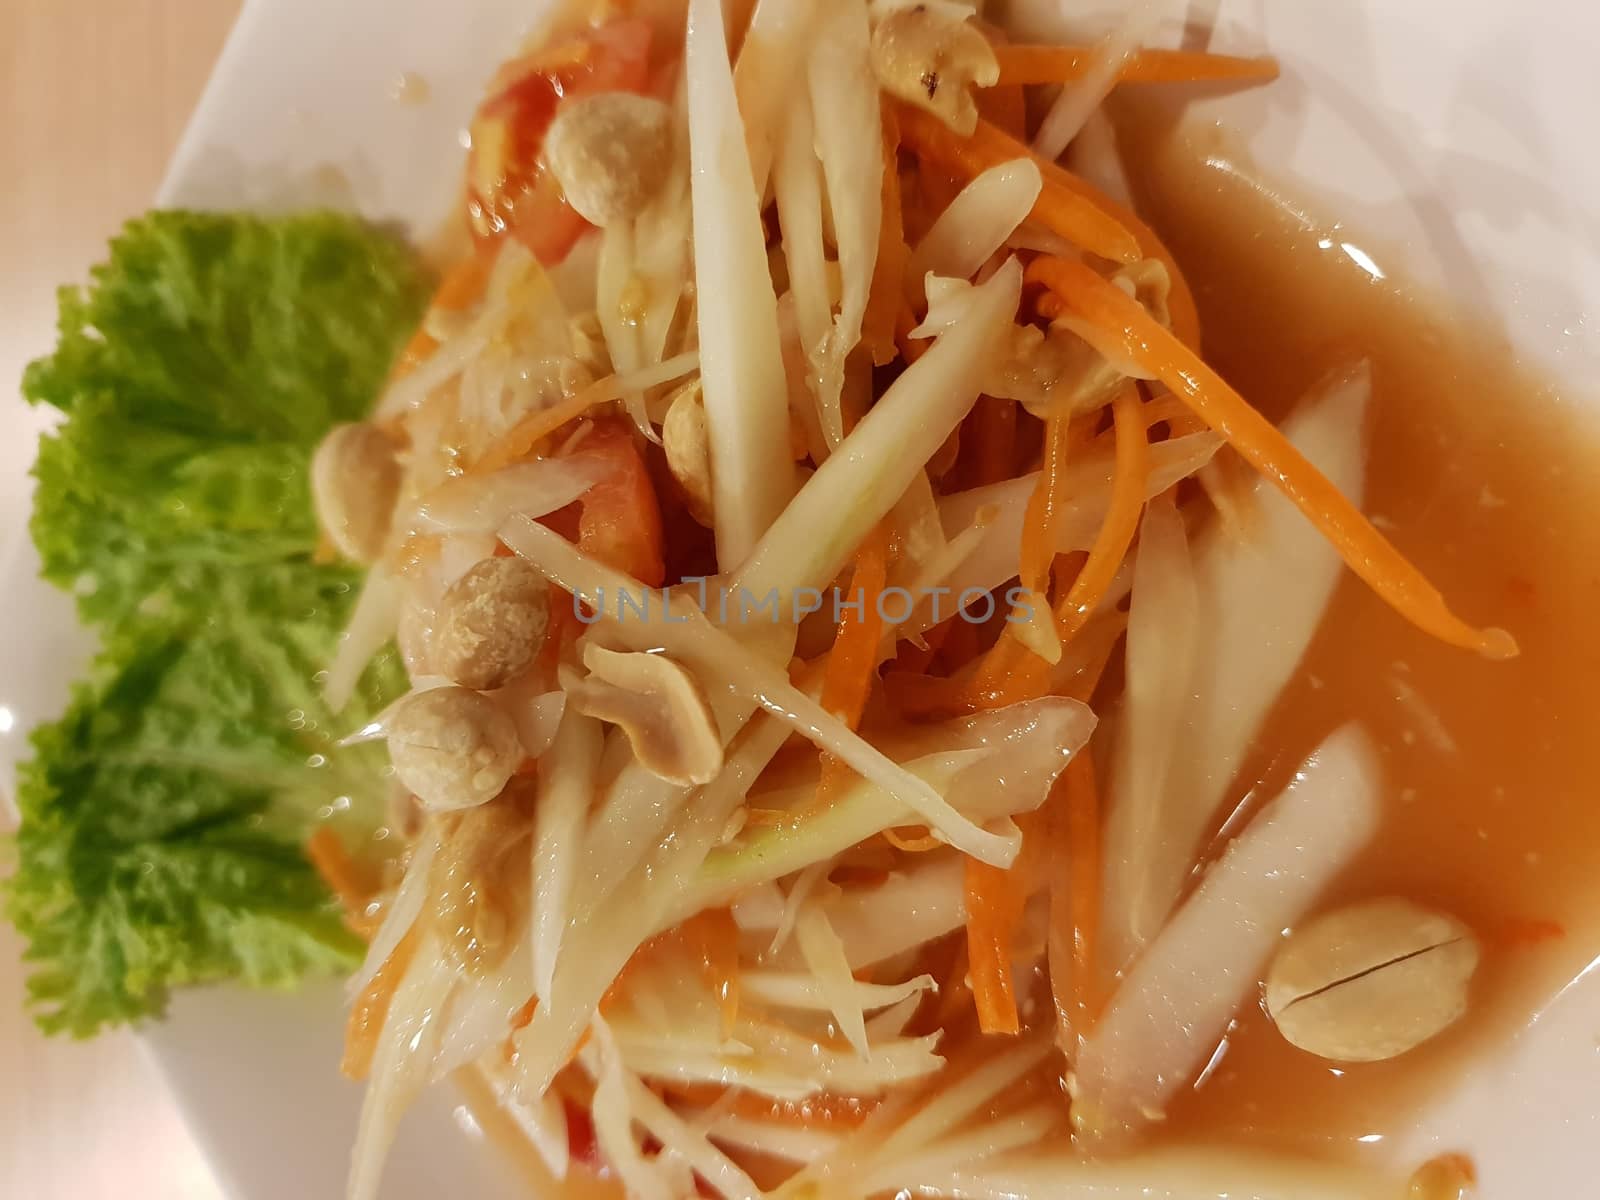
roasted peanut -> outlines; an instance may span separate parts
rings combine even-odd
[[[399,779],[429,811],[457,810],[482,805],[499,794],[522,761],[523,754],[513,721],[493,701],[475,691],[457,687],[442,687],[409,695],[392,708],[385,724],[391,760]]]
[[[626,92],[606,92],[574,99],[564,103],[545,136],[545,163],[562,187],[568,202],[585,220],[602,227],[637,216],[663,187],[670,173],[672,158],[672,115],[669,107],[657,99]]]
[[[585,649],[584,662],[591,674],[576,684],[571,699],[580,711],[621,727],[640,763],[657,776],[680,785],[706,784],[720,772],[724,759],[723,742],[703,692],[692,676],[680,665],[660,654],[615,652],[593,644]]]
[[[435,670],[461,686],[481,691],[502,688],[528,669],[543,643],[549,619],[549,587],[536,570],[518,557],[493,557],[478,562],[445,591],[436,613],[431,658]]]
[[[396,441],[372,423],[358,423],[336,426],[324,439],[311,460],[311,486],[315,508],[321,527],[343,555],[359,563],[371,563],[381,555],[391,524],[402,478]]]
[[[979,114],[970,88],[994,86],[1000,75],[995,53],[983,33],[973,24],[933,5],[920,4],[893,10],[880,20],[872,35],[871,54],[874,71],[882,88],[897,98],[930,111],[958,134],[969,135],[976,129]]]
[[[1479,960],[1478,944],[1470,930],[1457,919],[1398,898],[1385,898],[1348,906],[1319,916],[1292,932],[1270,967],[1264,995],[1267,1009],[1283,1036],[1295,1046],[1332,1061],[1354,1063],[1374,1062],[1399,1056],[1449,1027],[1466,1012],[1470,981]]]
[[[713,507],[708,427],[700,383],[697,379],[680,388],[674,395],[667,409],[662,428],[662,442],[669,469],[683,493],[687,509],[696,522],[708,528],[713,525]]]

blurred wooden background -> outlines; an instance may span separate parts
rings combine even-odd
[[[146,208],[239,7],[239,0],[0,0],[0,300],[0,480],[15,480],[18,463],[32,457],[31,439],[18,435],[16,384],[24,363],[51,346],[57,284],[82,278],[122,219]],[[41,1038],[23,1012],[19,939],[0,922],[0,1196],[13,1200],[217,1200],[221,1195],[188,1135],[159,1077],[131,1035],[120,1032],[83,1044]],[[0,505],[22,504],[26,499],[10,486],[0,490]],[[11,826],[9,801],[0,813],[0,829]]]

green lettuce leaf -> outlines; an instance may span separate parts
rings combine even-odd
[[[357,701],[337,718],[325,710],[314,676],[328,662],[360,581],[349,567],[312,561],[318,538],[307,485],[310,452],[331,425],[366,413],[429,292],[425,274],[402,243],[349,217],[323,213],[277,219],[161,211],[128,224],[86,290],[62,290],[59,349],[27,370],[24,395],[63,412],[66,420],[41,442],[32,530],[47,578],[72,590],[102,649],[63,719],[34,733],[34,759],[19,772],[17,869],[8,886],[7,913],[29,941],[30,991],[41,1026],[80,1035],[159,1011],[171,986],[230,978],[272,986],[348,964],[359,948],[300,848],[313,824],[331,820],[352,845],[370,838],[383,813],[382,754],[331,750],[334,738],[399,692],[404,676],[391,655],[369,668]]]

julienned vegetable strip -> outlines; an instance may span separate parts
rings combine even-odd
[[[1081,752],[1069,763],[1063,775],[1064,799],[1063,827],[1067,864],[1064,882],[1068,897],[1067,907],[1072,924],[1072,1003],[1077,1021],[1076,1029],[1080,1036],[1086,1036],[1097,1006],[1093,985],[1099,925],[1102,865],[1100,805],[1092,757]]]
[[[851,585],[850,603],[860,602],[860,611],[843,612],[834,646],[829,653],[820,700],[822,706],[845,722],[853,730],[857,728],[874,680],[884,623],[881,611],[881,595],[887,581],[889,541],[886,525],[879,523],[857,551]],[[854,774],[830,753],[822,752],[816,805],[825,805]]]
[[[999,128],[980,120],[974,134],[964,139],[953,133],[934,116],[902,104],[897,108],[902,142],[920,156],[969,180],[995,164],[1030,156],[1043,176],[1043,187],[1031,215],[1043,225],[1085,249],[1115,261],[1134,262],[1143,257],[1157,260],[1166,267],[1172,284],[1168,301],[1174,332],[1188,347],[1199,348],[1200,336],[1198,313],[1192,290],[1175,259],[1155,232],[1132,211],[1053,161],[1043,158]]]
[[[1014,138],[1025,140],[1027,136],[1027,118],[1026,97],[1021,86],[997,85],[974,90],[974,96],[980,117]]]
[[[1138,524],[1148,475],[1148,443],[1136,388],[1129,384],[1113,401],[1117,453],[1107,514],[1084,565],[1053,614],[1059,639],[1065,644],[1078,631],[1104,595],[1128,551]],[[1048,686],[1047,665],[1013,637],[1002,637],[982,662],[964,690],[962,707],[969,709],[994,708],[1041,696]]]
[[[1334,545],[1348,565],[1392,607],[1421,630],[1451,645],[1475,650],[1493,660],[1517,656],[1517,643],[1507,631],[1497,628],[1475,629],[1453,614],[1426,578],[1255,409],[1138,303],[1085,264],[1044,256],[1028,267],[1028,277],[1049,287],[1084,321],[1085,333],[1107,357],[1136,361],[1161,380],[1256,469],[1283,492]]]
[[[402,939],[353,1003],[347,1020],[344,1049],[340,1068],[345,1077],[354,1080],[365,1079],[369,1074],[374,1052],[396,992],[414,956],[420,939],[414,926]]]
[[[1068,447],[1071,425],[1070,414],[1062,413],[1048,418],[1045,423],[1043,468],[1027,506],[1022,543],[1020,549],[1020,580],[1023,587],[1036,594],[1042,594],[1048,586],[1050,565],[1054,559],[1060,515],[1071,499],[1066,490]]]
[[[330,827],[322,826],[307,839],[306,854],[316,871],[339,901],[346,914],[346,924],[359,935],[371,937],[372,921],[363,915],[363,911],[374,890],[361,875],[342,839]]]
[[[862,341],[871,354],[875,365],[885,365],[896,357],[895,326],[901,301],[902,281],[909,252],[904,233],[904,214],[897,160],[900,138],[899,124],[894,108],[885,100],[880,107],[884,168],[880,192],[882,210],[877,258],[862,324]]]
[[[950,844],[986,861],[1009,863],[1015,857],[1015,839],[985,830],[955,810],[934,787],[888,758],[883,752],[854,734],[822,706],[791,683],[786,674],[697,612],[691,604],[675,605],[674,621],[650,624],[647,639],[644,624],[613,620],[607,627],[649,643],[639,649],[660,647],[693,669],[716,672],[723,684],[817,744],[831,749],[867,781],[883,789],[947,838]],[[526,518],[515,518],[500,531],[500,540],[534,565],[550,581],[600,612],[607,596],[643,595],[643,584],[583,554],[556,533]]]
[[[1054,869],[1049,873],[1049,929],[1047,941],[1048,970],[1058,1021],[1058,1042],[1071,1056],[1091,1031],[1100,1006],[1094,977],[1099,938],[1103,855],[1099,799],[1091,755],[1081,752],[1068,763],[1046,803],[1045,834],[1049,840],[1045,852]]]
[[[1005,871],[970,858],[965,861],[965,891],[967,911],[967,943],[970,981],[980,1029],[983,1033],[1013,1035],[1020,1033],[1012,966],[1015,933],[1022,916],[1027,897],[1019,865]]]
[[[1046,173],[1046,181],[1083,197],[1119,222],[1136,240],[1143,257],[1161,262],[1168,272],[1171,286],[1167,301],[1173,332],[1184,345],[1197,352],[1200,348],[1201,330],[1197,307],[1191,286],[1170,251],[1155,232],[1134,212],[1081,178],[1051,163]]]
[[[1110,502],[1105,519],[1083,567],[1064,598],[1058,603],[1055,614],[1059,637],[1065,643],[1080,631],[1109,589],[1130,548],[1138,526],[1148,472],[1148,436],[1137,388],[1130,383],[1114,397],[1113,410],[1117,457]]]
[[[544,439],[601,404],[616,400],[631,392],[643,391],[691,373],[700,365],[698,351],[689,351],[657,364],[623,375],[611,375],[586,386],[550,408],[536,410],[513,426],[468,469],[476,473],[488,473],[524,459],[533,452]]]
[[[1044,186],[1031,214],[1033,219],[1087,251],[1118,262],[1133,263],[1143,256],[1136,236],[1102,206],[1090,200],[1082,189],[1063,186],[1061,179],[1068,172],[1036,155],[1025,145],[994,126],[980,120],[973,135],[964,137],[954,133],[936,116],[903,103],[896,106],[903,145],[924,160],[954,174],[965,181],[998,164],[1021,158],[1033,158],[1044,177]]]
[[[1163,82],[1269,82],[1280,74],[1277,59],[1270,57],[1245,57],[1176,50],[1142,50],[1133,55],[1117,77],[1120,83]],[[1057,84],[1081,78],[1093,61],[1096,49],[1086,46],[1053,46],[1004,44],[993,47],[1000,71],[998,86]]]
[[[679,927],[678,934],[695,960],[705,984],[717,999],[722,1038],[732,1038],[740,1007],[739,931],[728,908],[716,908],[703,911]]]
[[[429,306],[429,312],[458,313],[475,305],[483,297],[502,242],[496,241],[479,247],[444,276]],[[393,379],[408,374],[437,349],[440,342],[429,332],[428,323],[425,319],[401,352],[393,372]]]
[[[738,566],[793,496],[796,480],[789,452],[789,412],[775,294],[767,263],[765,235],[729,62],[721,0],[690,0],[685,38],[684,73],[689,131],[696,321],[703,358],[702,391],[709,442],[715,539],[719,566],[728,571]]]

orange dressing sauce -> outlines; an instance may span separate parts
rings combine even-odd
[[[1121,123],[1124,150],[1142,214],[1169,245],[1196,290],[1208,362],[1275,420],[1328,372],[1365,356],[1375,369],[1366,511],[1473,624],[1506,626],[1522,645],[1519,659],[1498,664],[1437,644],[1411,628],[1347,574],[1320,632],[1242,773],[1263,797],[1277,793],[1298,763],[1333,727],[1360,718],[1379,742],[1385,771],[1385,825],[1369,851],[1324,904],[1393,893],[1452,912],[1473,926],[1484,950],[1468,1015],[1448,1033],[1391,1062],[1340,1068],[1288,1045],[1258,1006],[1247,1007],[1200,1082],[1173,1105],[1163,1132],[1173,1137],[1344,1155],[1373,1150],[1518,1027],[1600,952],[1600,807],[1590,794],[1592,683],[1600,674],[1600,499],[1600,473],[1588,470],[1595,422],[1547,381],[1521,369],[1503,335],[1448,314],[1449,305],[1370,271],[1384,254],[1331,223],[1315,224],[1251,180],[1249,165],[1222,145],[1173,138],[1153,115],[1126,112]],[[467,1100],[492,1140],[514,1146],[521,1138],[480,1083]],[[580,1176],[558,1194],[531,1153],[518,1153],[537,1194],[612,1195],[614,1187]]]
[[[1473,624],[1505,626],[1522,645],[1519,659],[1498,664],[1437,644],[1409,627],[1348,573],[1298,674],[1278,704],[1242,777],[1271,797],[1326,733],[1353,717],[1364,722],[1382,747],[1386,815],[1376,843],[1324,903],[1396,894],[1455,913],[1474,928],[1484,949],[1467,1017],[1438,1039],[1390,1062],[1339,1068],[1288,1045],[1257,1005],[1247,1010],[1204,1078],[1169,1113],[1169,1129],[1184,1136],[1344,1154],[1374,1147],[1521,1025],[1600,952],[1600,813],[1593,773],[1594,683],[1600,676],[1600,473],[1594,472],[1595,419],[1553,385],[1521,369],[1503,335],[1451,313],[1448,305],[1369,270],[1386,262],[1382,252],[1332,225],[1313,224],[1256,183],[1249,166],[1208,132],[1203,144],[1168,133],[1153,113],[1125,112],[1120,129],[1138,200],[1196,289],[1208,362],[1275,420],[1328,371],[1366,356],[1375,372],[1365,510]]]

